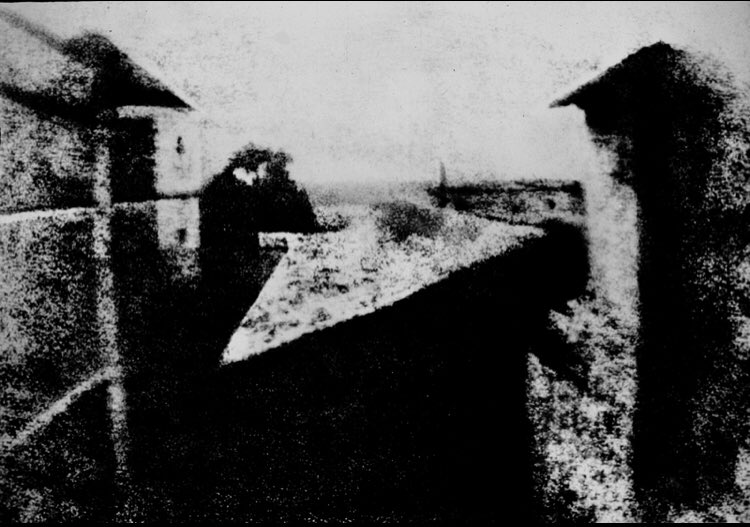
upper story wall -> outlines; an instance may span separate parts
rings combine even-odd
[[[112,182],[115,201],[131,201],[196,194],[200,190],[204,175],[204,156],[203,133],[200,117],[190,111],[155,107],[126,107],[119,110],[112,140]]]
[[[94,175],[96,133],[92,127],[57,116],[34,110],[9,98],[0,96],[0,212],[73,207],[93,204],[92,188]]]
[[[157,109],[156,114],[155,169],[157,176],[156,191],[159,196],[169,196],[177,194],[196,193],[200,188],[204,177],[203,133],[200,118],[191,112],[165,109]]]
[[[110,153],[112,189],[115,201],[138,201],[198,192],[204,175],[203,136],[199,118],[184,110],[153,108],[137,108],[110,122],[77,121],[39,109],[35,109],[12,98],[0,96],[0,212],[63,208],[94,205],[93,186],[96,157],[105,145]]]

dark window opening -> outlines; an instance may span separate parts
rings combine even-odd
[[[134,118],[132,119],[123,119],[118,123],[113,136],[111,146],[111,179],[113,199],[117,202],[130,201],[140,201],[153,198],[155,194],[155,127],[152,119],[146,118]]]

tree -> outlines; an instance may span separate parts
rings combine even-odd
[[[252,212],[257,231],[314,232],[317,228],[317,223],[312,205],[305,190],[298,187],[296,183],[292,180],[286,167],[293,159],[284,151],[273,151],[267,148],[260,148],[251,143],[232,155],[220,177],[237,179],[237,173],[252,178],[251,182],[246,179],[244,184],[249,186],[248,192],[243,193],[250,202],[248,205]]]

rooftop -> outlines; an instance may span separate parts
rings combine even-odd
[[[641,48],[598,74],[588,81],[583,83],[563,96],[551,103],[551,108],[573,105],[581,107],[587,103],[590,97],[599,92],[607,89],[612,90],[619,82],[626,81],[631,82],[632,73],[637,72],[648,76],[650,64],[673,60],[685,55],[685,52],[678,49],[669,44],[660,41],[648,46]]]
[[[88,32],[70,39],[63,39],[42,27],[9,10],[0,8],[0,20],[16,31],[38,41],[40,50],[45,50],[46,58],[30,50],[20,57],[12,57],[18,50],[12,47],[3,51],[12,56],[0,55],[0,60],[10,73],[0,78],[0,91],[7,96],[30,106],[62,110],[67,106],[96,109],[129,106],[155,106],[175,108],[192,108],[185,96],[178,94],[151,68],[147,69],[136,63],[106,37],[100,34]]]
[[[425,209],[403,203],[349,207],[345,212],[350,224],[342,230],[308,235],[290,234],[265,234],[262,243],[286,245],[287,251],[223,352],[222,363],[229,364],[272,350],[310,333],[368,314],[397,302],[461,270],[504,253],[530,239],[542,237],[543,231],[534,227],[509,225],[446,209]],[[399,221],[411,225],[412,232],[400,231]],[[421,218],[414,222],[414,214]]]

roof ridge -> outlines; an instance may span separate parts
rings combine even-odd
[[[138,63],[131,58],[132,51],[115,44],[109,36],[98,30],[84,30],[78,35],[68,38],[63,38],[53,33],[41,25],[34,22],[10,9],[0,6],[0,19],[34,37],[67,59],[104,74],[117,71],[126,85],[131,85],[133,89],[141,92],[145,90],[152,93],[151,97],[158,94],[158,101],[152,106],[181,107],[194,110],[198,106],[184,91],[176,88],[177,84],[166,78],[162,71],[151,64],[144,66],[140,56]],[[123,86],[120,82],[112,86],[116,92],[122,93]],[[114,106],[128,105],[121,101]],[[134,105],[150,105],[141,102]],[[114,96],[119,101],[123,97]]]
[[[555,108],[567,106],[573,103],[573,99],[590,86],[602,80],[610,74],[612,70],[621,68],[623,64],[627,63],[639,56],[661,50],[667,50],[673,52],[678,52],[682,51],[681,47],[664,41],[665,40],[659,40],[650,44],[639,47],[623,56],[618,54],[618,59],[610,56],[603,66],[597,67],[597,72],[592,74],[588,74],[583,78],[579,78],[565,89],[560,96],[555,98],[549,106],[551,108]]]

